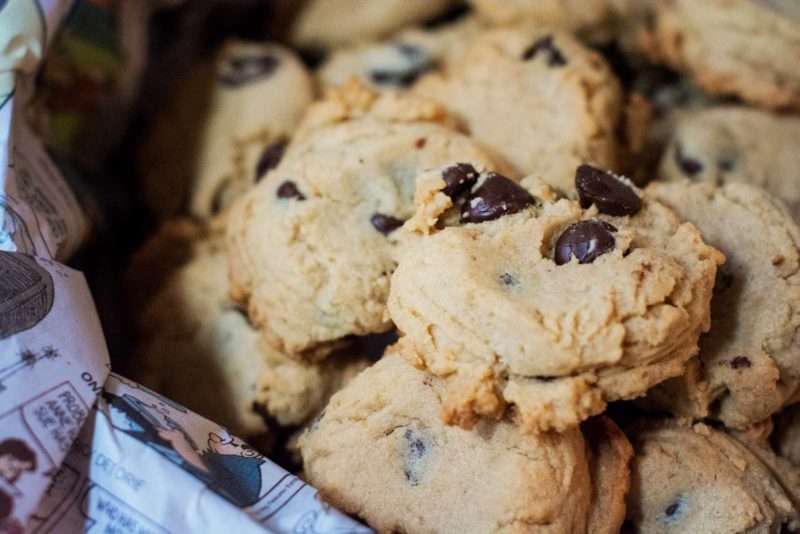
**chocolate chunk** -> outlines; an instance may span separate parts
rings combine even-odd
[[[486,179],[469,197],[462,208],[461,215],[461,223],[478,223],[493,220],[505,215],[516,213],[529,206],[535,204],[535,198],[526,190],[508,178],[495,173],[490,173]]]
[[[553,67],[559,67],[567,65],[567,60],[561,51],[555,46],[553,36],[550,34],[541,38],[531,45],[522,55],[523,60],[530,60],[536,57],[539,52],[544,52],[548,54],[547,65]]]
[[[584,209],[594,204],[601,213],[614,216],[635,215],[641,208],[642,203],[641,199],[631,187],[613,174],[609,172],[589,165],[583,164],[576,169],[575,182],[581,205]]]
[[[426,138],[423,137],[418,139],[415,142],[415,148],[420,149],[424,148],[427,142]]]
[[[589,219],[574,223],[567,227],[556,242],[555,262],[558,266],[569,263],[573,255],[583,264],[591,263],[599,256],[613,250],[615,243],[613,232],[618,231],[615,227],[603,221],[595,219]]]
[[[674,153],[674,160],[683,172],[683,173],[689,177],[693,177],[703,170],[703,166],[701,162],[686,155],[683,151],[682,145],[677,144]]]
[[[716,295],[723,293],[730,288],[734,281],[734,277],[732,273],[728,270],[727,266],[723,265],[717,270],[713,292]]]
[[[284,181],[278,188],[276,192],[277,197],[283,199],[290,199],[305,200],[305,196],[299,191],[295,183],[291,181]]]
[[[224,85],[232,87],[236,87],[244,85],[258,79],[272,75],[279,65],[281,60],[269,53],[258,56],[242,56],[230,59],[223,66],[218,75],[218,80]]]
[[[500,276],[501,283],[505,286],[515,286],[518,282],[517,278],[512,275],[513,274],[507,273],[502,273]]]
[[[403,64],[398,68],[373,69],[369,75],[371,81],[377,85],[390,86],[402,88],[408,88],[423,74],[432,68],[433,65],[425,51],[413,45],[405,44],[394,44],[391,49],[401,57],[386,61],[388,62],[399,62]]]
[[[458,163],[443,170],[443,178],[446,184],[443,192],[450,197],[454,198],[469,190],[474,185],[478,178],[479,174],[477,170],[471,165],[466,163]]]
[[[682,516],[686,507],[686,501],[684,497],[680,496],[664,510],[663,521],[669,523],[676,521]]]
[[[279,140],[268,145],[264,150],[257,163],[255,171],[255,178],[257,183],[261,179],[266,172],[275,168],[280,163],[287,145],[287,140]]]
[[[425,432],[411,429],[406,429],[404,433],[405,443],[404,475],[411,485],[418,485],[425,472],[427,457],[433,444],[431,439]]]
[[[738,369],[751,368],[752,364],[749,358],[745,356],[735,356],[730,362],[730,367],[733,369]]]
[[[370,221],[374,228],[384,235],[387,235],[403,225],[404,221],[394,217],[378,213],[374,213],[370,218]]]

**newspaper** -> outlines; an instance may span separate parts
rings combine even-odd
[[[99,319],[84,275],[62,264],[88,238],[91,228],[80,202],[29,123],[26,112],[34,95],[35,79],[42,58],[70,7],[67,0],[0,0],[0,307],[0,532],[78,532],[143,533],[190,532],[362,533],[372,531],[323,502],[314,489],[276,465],[220,426],[113,372]],[[147,42],[128,27],[126,31],[141,43]],[[146,0],[130,0],[130,7]]]

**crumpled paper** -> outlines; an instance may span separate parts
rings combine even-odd
[[[72,3],[66,0],[0,0],[0,532],[90,532],[139,533],[194,532],[358,533],[371,531],[323,502],[314,489],[265,458],[224,428],[111,371],[100,322],[84,275],[62,264],[85,242],[92,228],[80,202],[27,120],[26,111],[34,96],[35,76],[48,47]]]

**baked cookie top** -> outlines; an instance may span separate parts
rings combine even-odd
[[[429,0],[409,2],[405,0],[312,0],[306,3],[297,16],[290,33],[291,42],[303,49],[322,50],[341,45],[380,38],[406,25],[424,22],[441,14],[454,5],[454,0]]]
[[[389,94],[380,97],[356,84],[333,93],[330,98],[312,107],[278,166],[232,208],[227,236],[234,297],[247,303],[251,320],[288,353],[323,354],[344,337],[384,331],[392,327],[384,308],[395,263],[392,254],[395,232],[413,212],[414,179],[422,171],[462,157],[490,164],[492,158],[470,139],[447,126],[449,118],[440,106],[412,97]]]
[[[636,451],[632,464],[631,485],[627,499],[627,525],[637,532],[765,532],[792,531],[800,526],[796,496],[775,477],[771,467],[740,442],[726,434],[700,423],[688,428],[668,420],[655,425],[647,425],[627,432]]]
[[[390,349],[380,361],[354,379],[347,387],[334,396],[322,415],[300,441],[306,476],[326,500],[348,513],[356,514],[380,532],[585,532],[590,504],[590,478],[584,441],[578,428],[561,433],[525,434],[508,421],[484,421],[471,431],[444,425],[440,417],[442,396],[446,387],[441,379],[415,369]]]
[[[800,217],[800,154],[796,147],[796,141],[800,135],[800,117],[791,115],[781,115],[740,106],[724,105],[681,115],[672,132],[671,138],[662,158],[658,174],[661,180],[681,180],[686,178],[695,181],[723,184],[731,182],[742,182],[761,187],[785,202],[796,218]]]
[[[670,382],[661,396],[664,406],[679,415],[698,418],[709,417],[721,420],[726,426],[742,429],[770,416],[800,393],[800,229],[778,201],[759,188],[740,183],[728,183],[718,187],[708,183],[694,184],[685,180],[671,183],[655,182],[648,187],[648,193],[670,207],[682,217],[696,225],[707,242],[723,252],[728,259],[718,272],[712,303],[711,330],[700,339],[700,376],[687,375]]]
[[[604,409],[606,401],[637,397],[657,383],[682,373],[685,361],[696,354],[698,336],[709,327],[709,305],[717,266],[725,257],[703,241],[697,228],[680,220],[674,212],[621,177],[590,166],[580,166],[574,176],[581,201],[557,198],[548,187],[529,177],[520,185],[493,172],[479,173],[480,168],[463,162],[432,171],[418,178],[417,213],[407,224],[389,299],[389,309],[415,364],[447,379],[448,387],[444,404],[446,421],[469,427],[479,415],[498,416],[506,403],[514,405],[519,424],[530,431],[563,430]]]
[[[227,262],[224,253],[224,242],[218,230],[209,233],[198,227],[189,245],[189,253],[171,267],[162,284],[136,317],[140,342],[137,352],[138,379],[146,385],[195,411],[227,427],[242,437],[253,436],[267,430],[266,416],[283,425],[300,424],[311,418],[346,381],[369,364],[369,359],[359,350],[344,348],[322,363],[300,362],[271,347],[248,321],[240,306],[229,299]],[[167,245],[179,243],[186,238],[185,228],[191,223],[184,221],[167,224],[146,246],[150,253],[160,250],[169,261]]]
[[[476,18],[468,16],[449,24],[432,29],[418,28],[410,28],[402,31],[381,42],[368,42],[337,49],[316,72],[317,79],[322,87],[334,87],[343,85],[353,76],[372,88],[379,91],[408,89],[423,75],[429,71],[446,69],[485,28]]]
[[[413,92],[441,103],[461,121],[473,137],[500,155],[522,175],[536,174],[561,191],[573,191],[572,179],[575,167],[582,163],[590,163],[606,168],[615,168],[617,153],[615,131],[621,108],[621,96],[618,82],[601,55],[585,47],[569,34],[517,29],[500,29],[487,32],[476,39],[446,73],[435,73],[421,79],[413,88]]]
[[[228,206],[232,200],[246,191],[260,178],[258,168],[263,152],[270,144],[283,141],[294,131],[303,113],[314,97],[313,81],[311,75],[294,52],[278,44],[231,41],[224,46],[216,58],[214,84],[206,123],[203,128],[194,171],[195,176],[190,194],[189,209],[191,214],[201,218],[207,218]]]
[[[482,20],[495,25],[514,25],[522,23],[573,33],[589,41],[600,43],[609,41],[614,35],[617,18],[617,6],[621,7],[625,3],[617,0],[468,0]]]
[[[754,1],[750,0],[711,0],[700,2],[689,0],[656,1],[654,38],[649,45],[650,55],[692,76],[703,89],[712,94],[734,95],[754,104],[774,109],[781,108],[800,109],[800,55],[797,51],[800,46],[800,4],[791,0]]]

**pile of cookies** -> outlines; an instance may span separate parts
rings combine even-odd
[[[310,0],[298,13],[287,45],[232,42],[189,77],[142,150],[143,197],[164,224],[132,259],[128,280],[141,341],[137,366],[142,382],[290,460],[327,501],[383,532],[800,532],[800,403],[800,332],[800,114],[800,25],[800,4],[792,0],[471,0],[466,7],[447,0]],[[295,50],[313,50],[324,59],[312,69]],[[198,86],[210,89],[201,105]]]

